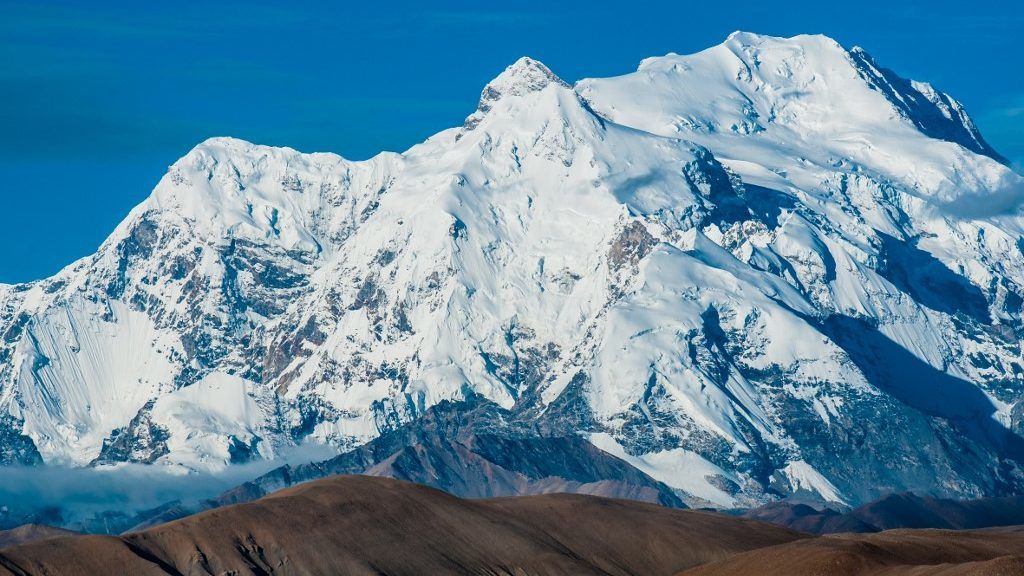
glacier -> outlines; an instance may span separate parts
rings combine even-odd
[[[1024,301],[1024,180],[988,145],[960,103],[929,85],[900,78],[859,48],[847,49],[825,36],[772,37],[740,32],[701,53],[648,58],[630,75],[566,83],[538,61],[523,57],[486,86],[467,121],[407,150],[356,162],[328,153],[308,154],[226,138],[209,138],[176,162],[96,252],[44,280],[0,287],[0,463],[97,466],[143,463],[206,471],[273,457],[306,442],[349,450],[416,419],[443,400],[481,398],[545,430],[578,435],[678,491],[687,502],[722,507],[748,506],[796,493],[851,506],[897,490],[963,498],[1019,492],[1024,484],[1024,363],[1020,347]]]

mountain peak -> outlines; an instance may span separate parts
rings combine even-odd
[[[758,43],[769,36],[740,30],[736,30],[729,34],[726,39],[726,42],[735,42],[743,44],[754,44]]]
[[[825,45],[842,48],[841,44],[833,38],[823,34],[803,34],[790,37],[775,36],[737,30],[728,35],[724,43],[748,47],[757,47],[771,45],[814,45],[818,47]]]
[[[0,290],[0,463],[153,463],[203,470],[280,454],[301,443],[324,442],[346,452],[379,436],[416,439],[437,427],[421,417],[440,402],[483,398],[502,411],[515,434],[578,438],[704,505],[749,506],[781,494],[858,504],[878,497],[880,489],[962,497],[1024,490],[1024,460],[1012,451],[1024,402],[1018,334],[1024,333],[1024,264],[1021,259],[1019,195],[1024,179],[966,146],[980,146],[959,103],[923,84],[900,78],[822,36],[773,37],[736,33],[724,44],[691,55],[651,58],[640,71],[614,78],[582,80],[570,88],[536,59],[521,58],[487,85],[465,129],[446,130],[410,152],[358,162],[221,138],[207,140],[174,166],[98,251],[49,280]],[[537,450],[530,466],[564,456]]]
[[[531,92],[539,91],[552,84],[568,87],[567,83],[562,80],[540,61],[524,56],[508,67],[485,87],[480,100],[494,100],[506,95],[521,96]]]
[[[553,84],[567,89],[571,87],[556,75],[540,61],[525,56],[520,58],[485,86],[482,92],[477,109],[466,121],[464,127],[469,130],[473,129],[496,102],[508,96],[520,97],[530,93],[539,92]]]

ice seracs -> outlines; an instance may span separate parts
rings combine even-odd
[[[960,497],[1009,492],[1024,484],[1019,458],[1024,367],[1019,345],[1024,278],[1018,198],[1024,179],[1005,166],[955,100],[922,83],[903,80],[859,52],[817,35],[780,38],[738,33],[703,53],[649,58],[631,75],[566,84],[535,59],[521,58],[485,87],[478,107],[461,127],[446,130],[401,154],[385,153],[362,162],[221,138],[205,141],[171,167],[152,193],[95,253],[46,280],[0,289],[0,426],[6,461],[105,465],[129,461],[208,469],[275,455],[301,442],[324,442],[342,449],[362,444],[446,399],[481,398],[500,405],[544,434],[579,434],[677,490],[694,504],[745,505],[795,492],[852,505],[900,489]]]

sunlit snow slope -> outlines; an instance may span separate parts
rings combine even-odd
[[[793,493],[854,504],[897,489],[962,497],[1010,492],[1024,488],[1024,413],[1022,201],[1024,182],[986,142],[959,103],[928,85],[899,78],[863,53],[816,35],[785,39],[738,33],[700,54],[647,59],[634,74],[567,85],[538,62],[523,57],[488,85],[464,126],[447,130],[402,154],[382,154],[364,163],[221,138],[205,141],[171,167],[152,193],[94,254],[44,281],[0,288],[0,453],[6,462],[88,465],[132,461],[210,468],[274,455],[299,442],[320,441],[351,448],[417,416],[440,400],[478,395],[562,433],[578,433],[698,502],[734,507]]]

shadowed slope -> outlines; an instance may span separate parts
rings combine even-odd
[[[994,527],[1024,525],[1024,497],[1017,496],[968,500],[961,501],[920,496],[909,493],[892,494],[844,513],[829,509],[819,510],[805,504],[786,502],[777,502],[747,511],[745,517],[773,523],[809,533],[824,534],[847,532],[876,532],[884,530],[909,528],[926,529],[969,530]]]
[[[767,522],[814,534],[827,534],[849,532],[858,533],[875,532],[879,529],[851,515],[827,508],[817,509],[807,504],[779,501],[749,510],[742,515],[745,517]]]
[[[901,528],[974,529],[1003,526],[1024,525],[1024,497],[1017,496],[959,501],[918,496],[907,493],[891,495],[856,509],[849,514],[882,530]]]
[[[703,512],[671,509],[637,502],[562,494],[477,501],[463,500],[431,488],[383,478],[359,476],[338,476],[299,485],[250,503],[221,508],[118,538],[89,536],[56,539],[9,549],[0,554],[0,574],[103,574],[116,565],[126,574],[425,574],[442,573],[645,574],[668,574],[760,546],[770,546],[805,537],[799,533],[762,523]]]
[[[797,576],[824,575],[834,576],[891,575],[916,575],[945,576],[968,575],[976,576],[1024,574],[1024,529],[1020,527],[967,532],[932,530],[896,530],[873,534],[844,534],[804,540],[747,552],[725,560],[681,572],[679,576],[720,576],[746,574]]]

